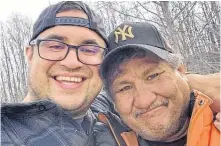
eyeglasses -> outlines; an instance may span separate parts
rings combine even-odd
[[[84,64],[91,65],[100,65],[103,59],[105,52],[106,49],[101,47],[97,45],[91,45],[89,44],[77,46],[67,44],[63,42],[57,40],[49,39],[38,39],[30,42],[30,45],[37,45],[39,56],[43,59],[53,61],[60,61],[66,58],[71,48],[76,50],[76,54],[78,61]]]

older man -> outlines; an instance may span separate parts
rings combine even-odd
[[[109,124],[118,144],[120,144],[122,141],[128,145],[156,145],[170,146],[174,145],[179,146],[218,146],[220,143],[220,131],[215,127],[213,122],[214,116],[210,106],[213,100],[199,91],[191,91],[182,63],[181,57],[173,52],[175,51],[168,45],[154,25],[147,23],[122,23],[108,36],[109,46],[109,52],[101,65],[101,75],[104,81],[106,91],[113,100],[116,106],[116,109],[124,123],[136,133],[136,135],[129,131],[127,127],[111,114],[109,113],[99,115],[100,119]],[[138,135],[138,142],[135,137]],[[122,133],[119,136],[118,132]]]

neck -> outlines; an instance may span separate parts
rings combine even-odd
[[[172,142],[182,138],[187,135],[189,124],[189,118],[187,118],[187,119],[184,123],[184,124],[182,128],[179,132],[172,136],[168,138],[165,142]]]
[[[24,103],[31,102],[36,100],[37,99],[33,97],[30,93],[29,91],[27,95],[25,98],[24,98],[22,102]]]
[[[70,111],[71,115],[72,115],[73,119],[80,119],[86,116],[87,115],[87,111],[84,111],[80,113],[79,112],[75,113],[77,112],[75,111],[66,110],[66,111]],[[37,99],[39,99],[34,96],[29,92],[28,92],[27,96],[24,98],[22,102],[25,103],[36,101]]]
[[[80,119],[86,116],[88,111],[88,109],[84,109],[86,110],[72,110],[74,111],[70,110],[70,114],[71,113],[73,119]]]
[[[81,114],[77,114],[79,115],[73,114],[72,118],[73,116],[73,119],[80,119],[86,116],[87,114],[88,113],[85,113]]]

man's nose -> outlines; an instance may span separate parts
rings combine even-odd
[[[61,60],[60,63],[61,65],[65,66],[70,69],[71,69],[77,68],[80,67],[84,65],[79,61],[78,61],[77,57],[77,53],[75,49],[71,49],[68,53],[66,57],[64,58],[66,59]]]
[[[134,106],[139,109],[144,109],[149,107],[156,99],[156,94],[146,88],[140,87],[142,88],[136,89],[136,93],[134,95]]]

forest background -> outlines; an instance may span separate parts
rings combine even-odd
[[[173,48],[184,57],[184,62],[189,72],[205,74],[220,72],[220,3],[217,1],[161,1],[115,1],[117,2],[99,1],[95,2],[89,1],[88,4],[103,18],[107,35],[118,25],[124,21],[149,22],[155,25],[163,34]],[[19,13],[14,13],[5,21],[0,21],[0,92],[1,102],[20,102],[26,96],[28,87],[27,81],[28,75],[28,67],[24,55],[24,46],[27,45],[32,33],[33,20],[27,15],[23,15]]]

